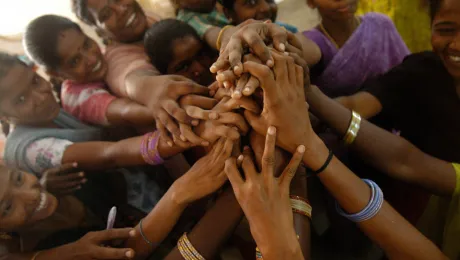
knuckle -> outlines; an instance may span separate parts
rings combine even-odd
[[[269,166],[271,166],[275,165],[275,158],[272,156],[264,156],[262,159],[264,163],[265,164]]]

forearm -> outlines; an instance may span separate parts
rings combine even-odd
[[[437,247],[419,232],[402,217],[388,204],[385,201],[382,207],[378,214],[369,220],[357,224],[363,231],[367,235],[382,248],[390,259],[445,259],[445,257]],[[321,173],[318,176],[323,184],[346,212],[351,213],[355,213],[360,211],[368,204],[371,194],[370,188],[337,159],[334,157],[328,167]],[[304,155],[304,163],[314,169],[318,169],[328,156],[328,149],[318,138],[315,142],[314,148]]]
[[[207,30],[203,37],[204,41],[208,44],[208,46],[218,51],[216,43],[221,29],[220,27],[215,27],[215,26]]]
[[[138,103],[143,105],[147,105],[150,99],[152,94],[157,88],[151,85],[151,81],[152,77],[160,77],[156,71],[145,69],[147,70],[140,70],[134,71],[127,75],[125,82],[129,99],[130,99]]]
[[[0,255],[0,260],[30,260],[33,256],[36,253],[7,253]]]
[[[452,166],[448,163],[427,155],[410,143],[404,139],[380,128],[362,119],[360,130],[354,142],[351,146],[354,150],[358,151],[363,158],[377,168],[397,179],[409,182],[423,187],[437,194],[444,195],[451,195],[455,188],[455,172]],[[311,107],[316,116],[336,131],[340,136],[344,136],[349,126],[351,118],[351,111],[326,96],[315,88],[310,95]]]
[[[122,98],[118,98],[110,103],[107,109],[106,116],[111,126],[112,125],[117,125],[140,126],[146,126],[155,124],[155,120],[151,111],[146,107],[128,99]]]
[[[140,225],[136,226],[136,236],[128,240],[126,247],[131,248],[136,252],[136,259],[144,259],[166,238],[177,222],[187,205],[181,199],[176,197],[176,189],[179,188],[173,184],[170,188],[153,209],[143,220],[143,233],[153,245],[150,245],[144,240],[140,233]]]
[[[218,199],[213,207],[207,211],[205,215],[193,229],[191,233],[188,234],[188,237],[195,249],[206,259],[212,259],[216,255],[217,251],[233,232],[236,227],[240,222],[243,215],[243,213],[234,195],[231,187],[225,190]],[[177,247],[166,257],[167,260],[176,259],[183,259]]]
[[[321,59],[322,55],[321,50],[317,44],[308,38],[306,37],[301,33],[298,33],[294,35],[301,44],[302,44],[303,54],[303,58],[307,63],[309,67],[313,67],[312,66],[317,64]]]
[[[66,245],[38,252],[24,253],[9,253],[0,255],[0,260],[29,260],[36,256],[35,260],[60,260],[64,259],[66,250],[69,250],[69,246],[71,244]]]

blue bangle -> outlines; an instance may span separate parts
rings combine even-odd
[[[369,202],[364,209],[357,213],[353,214],[349,214],[345,213],[338,203],[336,201],[336,209],[339,214],[344,217],[355,223],[362,222],[370,219],[374,217],[379,212],[382,207],[384,200],[383,193],[379,187],[376,183],[372,181],[367,179],[363,179],[364,182],[370,186],[371,190],[371,198]]]

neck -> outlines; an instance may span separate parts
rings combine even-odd
[[[343,20],[337,21],[339,20],[333,20],[323,16],[322,24],[327,33],[332,37],[339,47],[342,47],[347,41],[359,25],[358,20],[356,16],[353,16],[348,19],[344,21]]]

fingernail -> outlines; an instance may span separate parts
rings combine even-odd
[[[242,95],[240,91],[238,90],[234,92],[233,91],[232,98],[238,98],[236,99],[241,98]]]
[[[216,79],[216,80],[220,82],[225,80],[225,78],[223,74],[217,74]]]
[[[239,161],[243,161],[244,157],[245,156],[241,154],[237,159]]]
[[[134,253],[130,250],[126,252],[125,256],[128,258],[133,258],[134,257]]]
[[[239,131],[239,129],[237,127],[233,126],[232,128],[237,131]]]
[[[279,47],[280,51],[283,51],[284,53],[285,49],[285,44],[281,43],[280,42]]]
[[[250,94],[250,90],[252,90],[248,87],[247,87],[242,91],[246,94]]]
[[[270,126],[268,129],[268,134],[273,135],[276,133],[276,128],[274,126]]]
[[[300,153],[304,153],[306,148],[305,147],[304,145],[300,145],[297,149],[298,152]]]
[[[212,120],[216,120],[218,118],[218,114],[214,112],[212,112],[209,114],[209,118]]]
[[[217,67],[214,65],[213,64],[210,68],[210,70],[212,73],[216,73],[217,71]]]
[[[185,142],[186,141],[188,140],[185,138],[186,137],[181,134],[180,137],[181,140]]]
[[[84,172],[80,172],[79,175],[81,177],[85,176],[84,175]]]
[[[286,56],[289,56],[289,53],[287,52],[282,53]]]
[[[88,180],[86,178],[82,180],[82,182],[83,184],[87,182]]]
[[[194,126],[198,126],[199,122],[200,121],[195,119],[191,121],[191,124]]]
[[[273,67],[274,66],[274,62],[272,60],[268,60],[266,64],[268,65],[266,66]]]
[[[244,151],[247,151],[251,148],[248,146],[244,146],[243,150],[244,148]]]
[[[225,88],[229,88],[230,87],[230,83],[227,81],[226,80],[223,84]]]
[[[167,141],[167,144],[171,147],[173,147],[173,143],[171,141]]]
[[[79,163],[75,162],[71,165],[75,168],[79,165],[77,164]]]
[[[239,66],[235,66],[234,69],[235,73],[237,71],[241,71],[241,68]]]
[[[209,142],[205,141],[206,142],[202,142],[202,146],[209,146]]]
[[[134,229],[129,232],[130,237],[135,237],[136,235],[136,229],[135,231]]]

